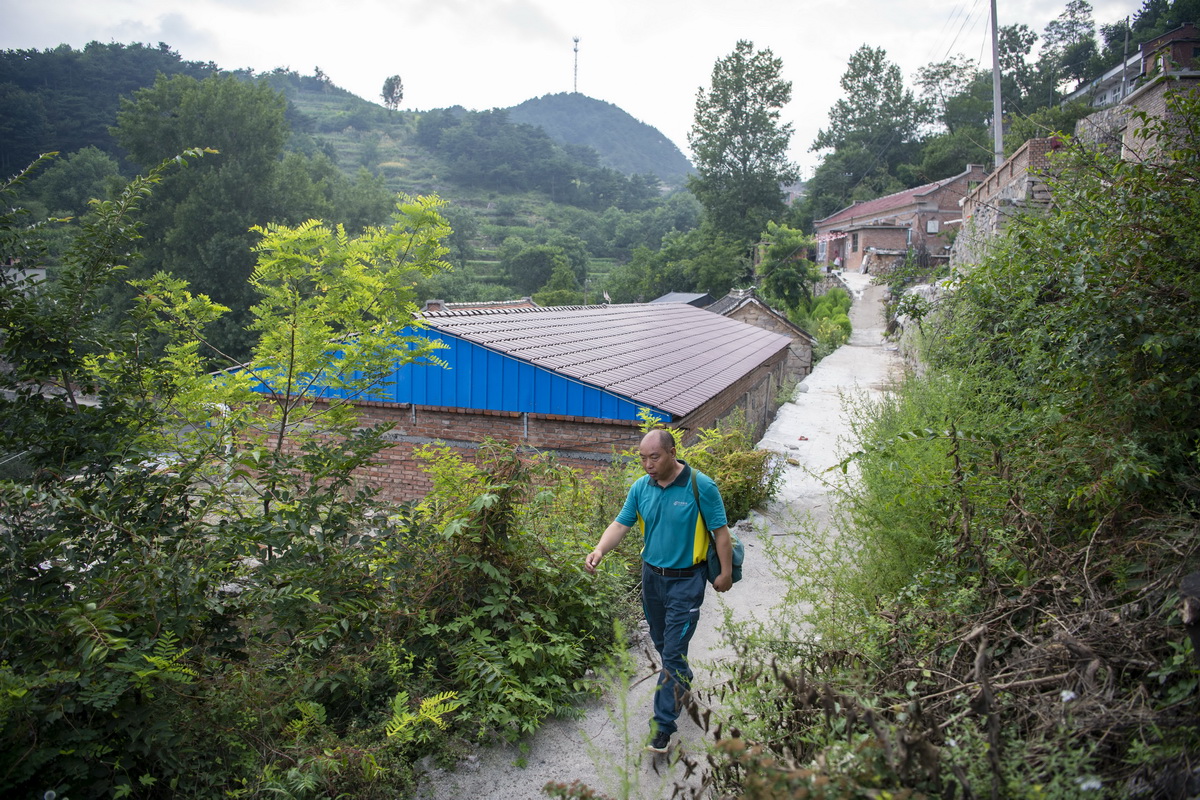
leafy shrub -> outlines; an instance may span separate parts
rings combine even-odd
[[[793,323],[812,334],[817,340],[814,356],[819,359],[828,355],[849,340],[852,330],[848,314],[852,301],[848,292],[840,288],[833,288],[824,294],[814,298],[789,312],[789,318]]]
[[[166,275],[147,281],[128,336],[109,336],[96,324],[97,290],[113,279],[137,232],[135,213],[155,185],[152,172],[89,217],[56,283],[30,293],[24,284],[0,284],[0,347],[13,368],[0,402],[6,450],[24,453],[29,469],[0,487],[0,791],[18,795],[223,797],[257,795],[395,797],[411,792],[417,760],[472,738],[518,737],[594,688],[584,677],[591,653],[608,646],[627,575],[584,576],[580,557],[595,534],[592,488],[571,471],[492,443],[473,466],[446,452],[430,453],[436,492],[420,506],[391,507],[355,481],[355,472],[387,445],[383,429],[358,428],[350,407],[318,406],[290,392],[266,403],[232,372],[211,383],[200,368],[201,325],[221,310]],[[396,341],[361,333],[402,328],[349,322],[357,303],[334,305],[325,290],[339,284],[353,297],[357,276],[408,285],[380,266],[380,251],[406,241],[386,269],[436,271],[442,225],[432,201],[415,201],[400,210],[421,231],[410,239],[403,225],[350,237],[315,223],[265,228],[255,280],[266,298],[259,306],[264,370],[323,356],[333,327],[354,331],[359,377],[328,376],[351,394],[366,390]],[[104,404],[73,409],[37,388],[46,377],[103,395]],[[0,217],[0,245],[34,262],[27,231],[8,211]],[[315,289],[304,270],[313,250],[321,252],[322,285]],[[147,336],[161,336],[161,352],[140,345]],[[391,313],[393,306],[376,302],[371,313]],[[406,306],[402,287],[389,297]]]
[[[736,695],[727,696],[729,724],[739,732],[717,757],[718,777],[727,793],[758,797],[807,796],[990,796],[1023,798],[1180,797],[1195,794],[1199,670],[1175,623],[1180,577],[1200,567],[1196,449],[1200,431],[1195,363],[1200,363],[1200,241],[1194,221],[1200,213],[1200,94],[1175,93],[1162,120],[1136,114],[1132,127],[1152,142],[1141,159],[1124,160],[1071,145],[1045,175],[1056,201],[1049,214],[1013,218],[982,264],[955,279],[953,294],[924,319],[927,369],[877,403],[851,407],[860,450],[843,464],[848,473],[839,538],[801,527],[795,548],[780,549],[778,573],[788,577],[788,603],[767,625],[737,625]],[[761,678],[775,673],[787,688]]]

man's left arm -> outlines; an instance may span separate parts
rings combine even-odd
[[[726,592],[733,586],[733,551],[731,535],[727,525],[723,525],[712,532],[718,556],[721,566],[721,572],[719,576],[713,583],[714,589],[718,592]]]

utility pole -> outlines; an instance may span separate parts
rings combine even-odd
[[[1001,75],[999,57],[999,45],[997,5],[997,0],[991,0],[991,19],[993,54],[993,117],[994,139],[994,164],[996,168],[1000,167],[1004,161],[1001,90]]]
[[[1128,93],[1128,63],[1129,57],[1128,52],[1129,48],[1130,26],[1130,19],[1127,15],[1125,22],[1125,31],[1123,51],[1121,97],[1122,100]]]
[[[580,37],[577,36],[573,37],[574,47],[574,82],[573,89],[574,93],[578,94],[578,57]]]

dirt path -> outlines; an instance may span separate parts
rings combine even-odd
[[[790,460],[778,498],[761,514],[739,524],[737,531],[748,549],[743,581],[722,597],[710,591],[690,651],[696,665],[696,683],[702,687],[710,678],[713,665],[730,654],[717,628],[726,605],[737,620],[767,616],[783,588],[761,556],[764,537],[785,535],[795,515],[811,514],[818,526],[827,523],[830,499],[823,483],[812,476],[839,462],[851,431],[842,409],[844,391],[879,392],[889,382],[898,363],[894,351],[883,344],[882,287],[870,286],[867,275],[844,276],[856,299],[851,311],[854,332],[850,342],[820,362],[790,403],[783,405],[759,445],[782,453]],[[453,772],[434,770],[428,774],[417,797],[428,800],[544,800],[545,783],[580,781],[613,797],[652,800],[670,796],[673,782],[698,785],[698,775],[685,781],[682,767],[641,752],[651,704],[652,679],[586,705],[582,719],[550,721],[526,745],[491,748],[470,757]],[[705,736],[687,717],[681,717],[677,741],[684,752],[703,758]],[[644,653],[635,651],[641,677],[654,670]]]

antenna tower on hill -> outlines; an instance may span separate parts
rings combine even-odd
[[[574,93],[578,93],[578,57],[580,37],[577,36],[573,37],[574,47]]]

